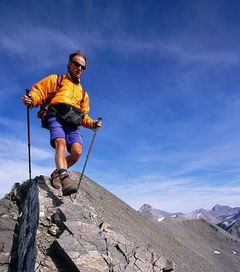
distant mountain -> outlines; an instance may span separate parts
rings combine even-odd
[[[238,237],[239,239],[240,237],[240,212],[239,212],[235,214],[227,217],[220,223],[217,225],[219,226],[225,230],[233,235]]]
[[[164,211],[152,208],[150,205],[146,204],[145,204],[139,209],[139,213],[145,217],[149,219],[153,219],[159,222],[163,220],[165,218],[170,218],[181,217],[185,215],[182,213],[171,213]]]
[[[219,224],[226,220],[228,218],[232,218],[236,216],[239,216],[240,209],[239,207],[233,208],[226,206],[218,205],[217,203],[211,210],[199,209],[192,212],[183,216],[186,218],[192,218],[194,219],[199,218],[203,218],[208,220],[215,224]]]
[[[237,246],[240,241],[236,236],[239,229],[239,225],[232,224],[232,235],[210,221],[218,222],[223,218],[229,218],[229,220],[237,217],[237,212],[239,208],[232,208],[225,206],[216,205],[211,210],[199,209],[188,214],[184,214],[180,212],[170,213],[160,210],[154,208],[148,204],[144,204],[139,210],[139,213],[160,229],[167,232],[181,243],[190,248],[194,251],[200,253],[205,258],[218,265],[218,272],[239,272],[240,251],[238,246]],[[239,224],[240,220],[233,219]]]
[[[219,226],[230,233],[240,238],[240,207],[230,208],[232,207],[217,204],[210,210],[206,210],[201,208],[189,213],[185,214],[180,212],[172,213],[168,213],[168,212],[156,209],[147,204],[145,204],[139,209],[139,213],[143,216],[149,219],[153,222],[160,222],[166,218],[171,218],[178,217],[176,218],[195,219],[199,219],[201,218],[206,220]]]

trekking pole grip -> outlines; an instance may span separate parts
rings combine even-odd
[[[97,120],[97,122],[101,122],[102,120],[102,118],[100,116]],[[93,130],[95,131],[99,129],[101,127],[99,127],[95,125],[95,128]]]
[[[30,98],[31,98],[30,91],[29,89],[25,89],[26,93],[26,95]],[[30,109],[32,109],[32,105],[33,104],[26,106]]]

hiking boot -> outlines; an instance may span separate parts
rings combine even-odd
[[[54,170],[50,177],[52,187],[54,187],[56,189],[60,189],[61,187],[61,183],[60,176],[58,172],[58,169]]]
[[[62,186],[62,190],[63,196],[67,196],[77,192],[77,187],[75,183],[71,180],[68,173],[67,172],[62,174],[61,173],[60,178]]]

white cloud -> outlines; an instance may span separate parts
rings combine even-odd
[[[6,160],[0,159],[1,168],[0,175],[0,198],[4,196],[5,194],[9,193],[13,185],[18,182],[20,183],[28,179],[29,179],[29,175],[28,162],[26,161],[21,160],[17,159],[13,160],[7,159]],[[49,175],[53,170],[53,168],[47,167],[42,167],[38,165],[33,163],[32,166],[32,179],[36,176],[43,175],[49,176]]]
[[[12,187],[14,183],[23,181],[29,179],[28,152],[28,148],[27,144],[13,137],[0,137],[0,143],[1,141],[0,150],[1,157],[0,160],[1,167],[0,176],[0,197],[9,192]],[[32,178],[39,175],[45,175],[49,176],[52,171],[53,171],[54,167],[53,155],[49,152],[44,149],[33,146],[31,146],[31,162]],[[5,118],[0,121],[4,122]],[[42,165],[48,165],[47,167]]]
[[[18,55],[22,60],[27,60],[30,66],[32,70],[36,67],[29,63],[38,62],[38,66],[41,64],[46,67],[51,65],[58,60],[56,57],[52,58],[51,56],[55,55],[59,52],[69,50],[69,48],[76,48],[75,42],[66,34],[60,31],[60,30],[41,27],[36,27],[28,25],[18,26],[17,31],[10,32],[6,33],[2,32],[0,36],[1,44],[1,50],[9,55]]]
[[[165,40],[160,37],[154,38],[148,37],[148,39],[138,39],[125,35],[124,35],[111,41],[109,43],[113,49],[117,50],[122,53],[124,52],[128,54],[149,54],[147,55],[166,57],[172,59],[178,59],[180,62],[184,63],[201,62],[207,64],[217,64],[234,65],[238,65],[240,60],[240,55],[237,49],[218,49],[214,48],[214,50],[210,49],[205,46],[201,48],[201,42],[196,39],[191,41],[191,43],[187,42],[181,37],[177,37],[173,40]]]
[[[186,179],[179,179],[167,181],[161,180],[157,182],[142,181],[142,177],[139,177],[139,183],[133,182],[131,179],[127,180],[127,185],[123,185],[122,186],[111,184],[105,186],[112,192],[135,209],[139,209],[144,203],[149,204],[156,208],[170,212],[189,212],[199,208],[203,208],[208,209],[212,208],[215,204],[219,203],[223,205],[235,206],[239,206],[239,202],[240,186],[229,184],[230,183],[216,186],[212,185],[204,185],[204,182],[197,181],[194,177],[191,182],[191,178]]]
[[[70,31],[61,30],[43,26],[34,26],[27,23],[19,26],[15,31],[10,31],[7,27],[5,32],[1,31],[0,38],[1,44],[0,49],[4,52],[10,55],[17,55],[21,58],[29,63],[38,62],[38,66],[48,67],[58,62],[58,58],[52,58],[52,56],[61,53],[67,54],[72,50],[82,48],[82,50],[88,49],[89,54],[94,54],[95,49],[106,48],[115,51],[121,54],[145,54],[176,59],[183,63],[196,62],[202,62],[208,64],[216,64],[235,65],[239,64],[240,59],[240,55],[237,49],[228,49],[222,48],[213,50],[205,46],[201,46],[201,42],[195,37],[190,43],[180,36],[173,39],[162,39],[161,36],[152,38],[148,36],[148,39],[136,38],[123,31],[120,26],[118,30],[107,36],[105,32],[96,28],[91,31],[91,34],[83,29],[81,31],[81,35],[78,34],[76,29]],[[34,64],[30,69],[35,69]]]
[[[2,70],[0,73],[1,80],[0,85],[1,90],[0,95],[0,99],[1,103],[5,102],[6,99],[14,95],[16,95],[19,89],[19,85],[18,87],[14,80],[8,80],[8,79],[4,74]]]
[[[80,49],[88,52],[88,55],[95,54],[96,48],[101,48],[107,46],[108,42],[101,31],[94,31],[90,32],[83,30],[80,33],[78,29],[74,29],[65,31],[47,26],[33,26],[30,24],[26,23],[17,27],[16,31],[11,31],[7,28],[0,33],[0,47],[1,51],[10,56],[17,56],[22,61],[26,62],[23,69],[29,70],[40,69],[49,67],[63,62],[63,55],[66,64],[69,52]]]
[[[8,128],[9,129],[14,129],[16,131],[21,131],[23,127],[26,127],[27,130],[26,122],[18,120],[15,119],[17,118],[11,118],[8,114],[7,118],[6,116],[0,116],[0,124]]]
[[[28,148],[27,143],[25,143],[14,138],[6,138],[0,137],[0,141],[1,143],[0,148],[1,156],[2,158],[6,157],[12,159],[16,159],[14,158],[21,159],[26,159],[27,157],[27,152]],[[45,160],[51,158],[52,158],[52,154],[50,152],[46,151],[43,149],[38,148],[34,146],[30,146],[31,150],[32,159],[37,160]]]

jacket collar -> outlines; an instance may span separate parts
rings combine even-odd
[[[69,72],[66,73],[66,74],[69,79],[75,84],[80,84],[80,81],[74,77],[71,76]]]

